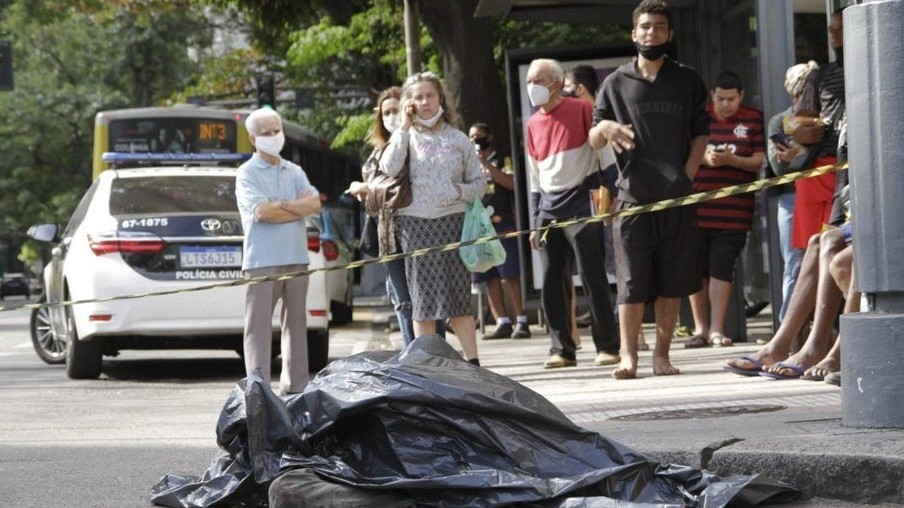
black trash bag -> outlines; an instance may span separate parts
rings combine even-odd
[[[154,487],[151,501],[158,505],[180,507],[211,506],[219,503],[252,506],[266,499],[267,487],[281,473],[301,469],[312,471],[323,481],[360,488],[362,495],[400,494],[418,505],[457,507],[519,505],[573,507],[646,505],[711,507],[795,500],[799,493],[794,487],[759,476],[738,476],[726,479],[685,466],[663,465],[614,441],[576,426],[547,399],[510,379],[465,362],[440,336],[432,335],[419,338],[399,353],[368,352],[333,362],[313,379],[303,394],[280,400],[256,374],[241,382],[228,399],[218,423],[218,442],[223,449],[202,478],[167,475]]]

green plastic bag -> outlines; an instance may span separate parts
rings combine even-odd
[[[504,263],[506,259],[506,253],[499,239],[494,239],[487,242],[461,247],[458,254],[469,271],[481,273]],[[487,237],[495,237],[496,233],[490,218],[493,212],[493,206],[485,208],[480,199],[475,199],[468,206],[464,219],[464,224],[461,237],[461,241],[465,242]]]

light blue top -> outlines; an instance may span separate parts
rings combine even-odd
[[[281,223],[264,222],[255,219],[255,211],[261,203],[296,199],[300,194],[312,189],[317,192],[300,166],[281,158],[278,165],[271,165],[256,153],[238,169],[236,184],[236,197],[244,231],[243,270],[294,264],[309,264],[306,221],[302,216],[296,221]]]

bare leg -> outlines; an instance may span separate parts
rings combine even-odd
[[[478,358],[478,354],[476,340],[475,321],[473,315],[468,315],[452,317],[451,320],[452,327],[455,331],[463,350],[465,359],[470,360]]]
[[[826,354],[829,343],[833,336],[833,325],[842,301],[842,293],[835,281],[830,270],[832,260],[845,246],[840,230],[835,229],[826,232],[821,235],[816,304],[814,320],[808,336],[802,348],[797,352],[786,359],[784,363],[790,365],[796,365],[806,369],[814,365]],[[795,371],[786,367],[774,365],[765,369],[769,372],[791,377],[795,376]]]
[[[509,292],[513,310],[516,317],[524,315],[524,310],[522,298],[520,279],[516,277],[506,278],[502,279]]]
[[[839,289],[848,288],[845,292],[846,296],[843,313],[860,312],[861,294],[856,289],[852,267],[852,248],[848,246],[833,258],[830,269]],[[841,367],[841,345],[842,339],[840,334],[833,346],[823,359],[805,372],[804,376],[818,380],[833,372],[839,371]]]
[[[758,351],[749,356],[768,366],[787,358],[791,344],[806,322],[815,307],[817,285],[819,270],[819,235],[814,235],[810,239],[802,261],[799,276],[790,299],[785,318],[771,340]],[[755,370],[757,366],[745,359],[738,358],[727,361],[729,365],[742,369]]]
[[[696,293],[692,294],[689,298],[695,326],[694,335],[702,337],[708,340],[710,335],[710,329],[711,321],[710,317],[711,313],[710,305],[712,301],[709,294],[710,283],[711,279],[707,277],[702,280],[702,289]]]
[[[498,277],[487,281],[486,280],[487,290],[487,300],[497,326],[499,325],[499,319],[507,316],[505,313],[504,296],[501,281]]]
[[[680,373],[679,369],[675,368],[670,362],[669,354],[670,346],[678,314],[680,303],[680,298],[674,298],[658,297],[655,303],[655,309],[657,332],[657,339],[653,353],[653,371],[654,375],[674,375]]]
[[[415,338],[419,337],[423,335],[434,334],[436,333],[436,320],[425,321],[421,321],[415,320],[413,323]]]
[[[710,336],[711,338],[717,334],[721,337],[721,345],[725,346],[729,346],[733,344],[733,339],[724,336],[725,328],[725,322],[732,293],[733,285],[731,281],[726,281],[714,278],[711,278],[709,284],[709,301],[711,305],[710,324]]]
[[[637,347],[638,351],[645,351],[649,350],[649,346],[645,340],[645,336],[642,326],[642,324],[637,337]]]
[[[612,376],[616,379],[630,379],[636,377],[637,365],[637,354],[636,343],[637,337],[642,325],[645,303],[631,303],[629,304],[620,304],[618,308],[619,312],[620,330],[620,363],[612,373]]]

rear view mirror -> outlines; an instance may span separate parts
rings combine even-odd
[[[46,223],[40,224],[33,225],[28,229],[27,234],[30,237],[38,241],[45,242],[55,242],[59,240],[58,234],[59,230],[58,224],[50,223]]]

